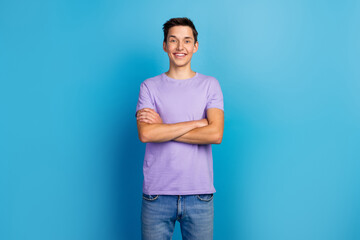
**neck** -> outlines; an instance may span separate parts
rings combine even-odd
[[[190,66],[188,67],[180,67],[174,68],[170,67],[170,69],[166,72],[164,73],[168,76],[175,79],[186,79],[191,78],[195,76],[196,72],[191,69]]]

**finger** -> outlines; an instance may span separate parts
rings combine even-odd
[[[144,112],[144,109],[139,110],[137,112],[137,116],[143,112]]]
[[[152,122],[155,120],[146,116],[141,116],[137,118],[137,120],[144,121],[148,121]]]
[[[138,116],[142,117],[146,117],[154,120],[156,119],[156,115],[154,113],[150,112],[145,112],[138,115]]]
[[[152,123],[152,122],[147,119],[144,119],[140,121],[143,121],[141,122]]]
[[[154,119],[148,118],[143,118],[143,120],[150,121],[148,122],[154,123],[156,121]]]
[[[147,117],[145,116],[140,116],[136,118],[139,120],[147,119]]]
[[[156,113],[156,111],[152,109],[148,108],[145,108],[141,110],[144,110],[144,112],[152,112]]]
[[[145,118],[140,118],[136,120],[138,120],[138,121],[142,122],[146,122],[149,121]]]

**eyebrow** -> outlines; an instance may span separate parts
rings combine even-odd
[[[183,38],[185,39],[194,39],[191,37],[187,36],[185,37]],[[178,38],[174,35],[170,35],[169,38],[173,37],[176,38]]]

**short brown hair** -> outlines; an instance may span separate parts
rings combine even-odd
[[[170,28],[174,26],[188,26],[192,29],[194,38],[194,45],[197,41],[197,39],[198,33],[193,23],[189,18],[185,17],[181,18],[172,18],[167,21],[163,26],[164,36],[164,42],[167,43],[167,36]]]

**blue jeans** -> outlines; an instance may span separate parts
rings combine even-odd
[[[173,234],[176,221],[179,221],[183,240],[213,240],[213,222],[214,216],[213,193],[209,194],[187,195],[149,195],[142,193],[141,221],[142,239],[145,240],[171,240]]]

